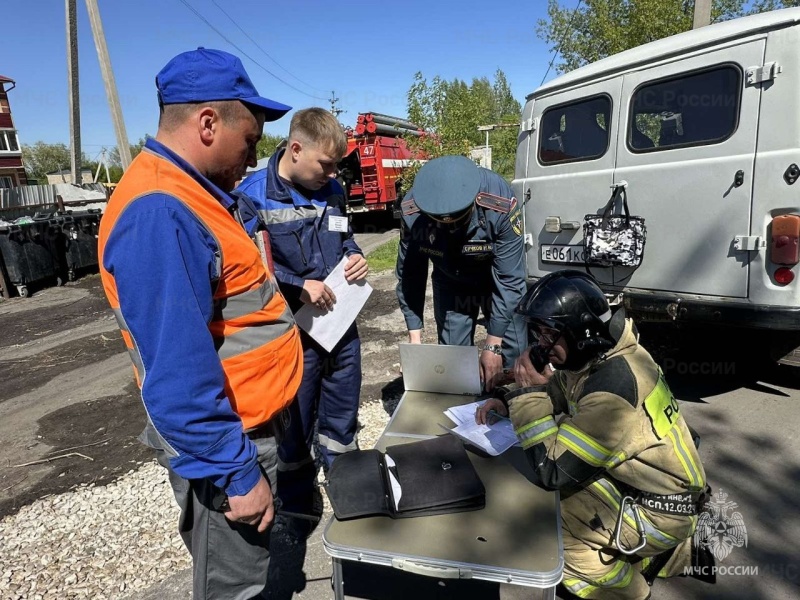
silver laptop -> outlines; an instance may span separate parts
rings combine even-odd
[[[401,365],[405,390],[438,393],[469,395],[479,395],[483,391],[480,380],[478,347],[472,346],[465,346],[399,343]]]

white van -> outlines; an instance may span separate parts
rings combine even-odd
[[[644,217],[648,235],[640,267],[588,267],[610,294],[619,294],[628,312],[642,320],[732,324],[784,332],[800,332],[800,255],[800,21],[800,9],[786,9],[716,24],[637,47],[570,72],[540,87],[527,98],[519,135],[514,190],[524,204],[528,277],[534,279],[563,268],[584,268],[582,225],[586,214],[600,214],[617,186],[624,186],[631,215]]]

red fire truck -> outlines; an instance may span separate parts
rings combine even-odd
[[[399,218],[399,192],[402,175],[413,161],[422,160],[422,156],[414,154],[407,146],[404,137],[426,135],[419,128],[408,120],[370,112],[358,114],[356,129],[347,128],[348,144],[346,155],[340,163],[338,179],[345,189],[348,197],[348,212],[355,213],[392,210]]]

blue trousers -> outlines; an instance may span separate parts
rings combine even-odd
[[[289,420],[283,441],[279,447],[278,488],[283,510],[308,514],[313,508],[313,498],[316,467],[313,451],[314,428],[316,422],[321,457],[326,468],[330,466],[335,457],[345,452],[358,449],[356,441],[357,419],[362,374],[361,367],[360,339],[355,323],[329,354],[305,333],[301,332],[304,355],[303,377],[295,400],[289,408]]]
[[[491,313],[492,293],[481,293],[475,290],[457,290],[433,281],[434,315],[437,327],[439,344],[468,346],[474,344],[475,331],[479,313],[483,313],[488,322]],[[527,346],[527,326],[523,317],[514,313],[502,341],[503,366],[507,369],[512,368],[516,359]]]

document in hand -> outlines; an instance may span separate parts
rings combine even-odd
[[[497,456],[518,443],[511,421],[505,418],[499,420],[492,424],[480,425],[475,422],[475,415],[478,408],[483,405],[483,401],[450,407],[443,413],[455,423],[456,427],[449,429],[443,426],[448,431],[464,441],[477,447],[492,456]]]
[[[364,280],[352,283],[347,282],[344,275],[344,267],[350,258],[344,257],[323,282],[331,288],[337,300],[330,311],[323,311],[315,306],[303,305],[295,315],[295,320],[298,326],[305,331],[328,352],[332,350],[353,323],[372,292],[371,286]]]
[[[485,506],[485,489],[467,454],[461,441],[451,436],[444,436],[388,447],[384,454],[375,449],[354,451],[343,454],[335,459],[329,471],[326,490],[337,519],[342,520],[365,516],[384,515],[396,518],[442,514],[480,509]]]

